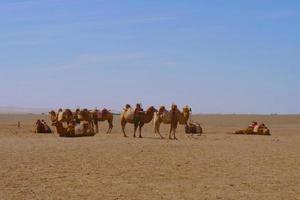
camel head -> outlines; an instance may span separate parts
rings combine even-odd
[[[49,114],[51,122],[53,122],[57,121],[57,116],[55,111],[53,110],[49,112]]]
[[[180,124],[186,124],[189,119],[191,111],[191,108],[189,106],[185,106],[183,109],[181,115],[180,113],[180,117],[179,120]]]
[[[176,104],[172,104],[171,106],[171,110],[174,111],[178,110],[178,108]]]
[[[157,112],[157,109],[154,108],[154,106],[152,106],[148,108],[146,112],[149,113],[153,113]]]
[[[190,115],[191,109],[187,104],[184,108],[183,106],[183,111],[182,112],[184,116],[188,118]]]
[[[158,109],[158,114],[161,114],[165,112],[166,110],[165,106],[160,106],[159,111]]]
[[[130,104],[126,104],[124,108],[124,110],[127,110],[131,108],[131,105]]]
[[[187,105],[183,107],[183,112],[191,112],[191,108]]]

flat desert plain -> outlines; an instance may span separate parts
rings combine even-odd
[[[0,115],[0,199],[102,199],[230,199],[285,199],[300,199],[300,116],[292,115],[281,116],[277,115],[270,116],[238,115],[201,115],[193,116],[193,120],[201,122],[205,133],[201,136],[195,136],[191,137],[184,134],[184,127],[179,128],[177,134],[179,140],[175,141],[166,139],[161,140],[153,132],[153,124],[147,124],[143,131],[143,139],[133,139],[132,134],[132,124],[126,127],[129,138],[123,138],[120,127],[119,116],[115,116],[114,129],[110,135],[104,134],[108,124],[101,123],[100,133],[93,137],[77,138],[60,138],[55,134],[51,135],[33,134],[34,121],[39,118],[48,120],[48,116],[38,115]],[[246,127],[253,120],[264,122],[271,130],[272,136],[233,135],[229,133]],[[166,135],[169,126],[162,125],[162,132]],[[22,128],[17,128],[17,121],[21,122]]]

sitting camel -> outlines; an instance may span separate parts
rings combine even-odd
[[[261,123],[263,124],[258,125],[254,127],[249,126],[249,127],[243,130],[241,130],[234,132],[234,134],[255,135],[271,135],[270,131],[265,125],[265,124]]]
[[[66,129],[61,122],[56,121],[51,125],[55,126],[60,137],[77,137],[90,136],[94,136],[95,134],[94,130],[90,127],[88,122],[82,122],[79,124],[74,123],[70,123]]]
[[[162,137],[161,133],[160,132],[160,125],[161,123],[166,124],[170,124],[169,139],[177,139],[175,135],[178,123],[186,126],[189,119],[191,110],[189,107],[190,106],[185,106],[182,111],[182,112],[179,111],[176,105],[172,105],[171,111],[167,111],[164,106],[160,107],[159,111],[155,114],[154,119],[155,133],[157,133]],[[171,134],[173,134],[173,138],[172,138]]]
[[[39,120],[38,119],[35,125],[35,133],[52,133],[51,129],[50,128],[46,123],[46,122]]]
[[[93,122],[96,127],[96,133],[100,132],[99,131],[98,124],[98,122],[107,121],[108,121],[109,127],[106,133],[111,133],[113,126],[113,115],[109,110],[105,109],[101,110],[103,111],[95,110],[91,111]]]
[[[76,124],[75,120],[71,121],[67,124],[67,127],[64,127],[63,122],[57,120],[55,112],[50,111],[50,118],[52,122],[52,125],[56,127],[58,135],[62,137],[73,137],[90,136],[94,136],[95,134],[95,133],[92,127],[91,128],[89,122],[85,121],[80,122],[80,124]]]
[[[127,136],[125,132],[125,127],[127,123],[135,124],[134,125],[134,133],[133,137],[136,137],[136,131],[139,126],[139,137],[142,138],[141,131],[144,124],[150,123],[152,120],[154,116],[154,113],[158,111],[152,106],[150,107],[145,111],[141,112],[135,114],[134,109],[132,109],[130,105],[127,104],[122,113],[121,114],[121,124],[122,130],[124,137],[128,137]]]

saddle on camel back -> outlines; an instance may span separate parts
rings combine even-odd
[[[104,109],[98,111],[97,113],[97,117],[100,119],[104,118],[105,117],[109,114],[109,109],[108,111],[105,107]]]

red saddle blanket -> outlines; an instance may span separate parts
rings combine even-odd
[[[106,109],[105,109],[98,111],[97,116],[98,114],[98,118],[103,118],[110,112]]]

